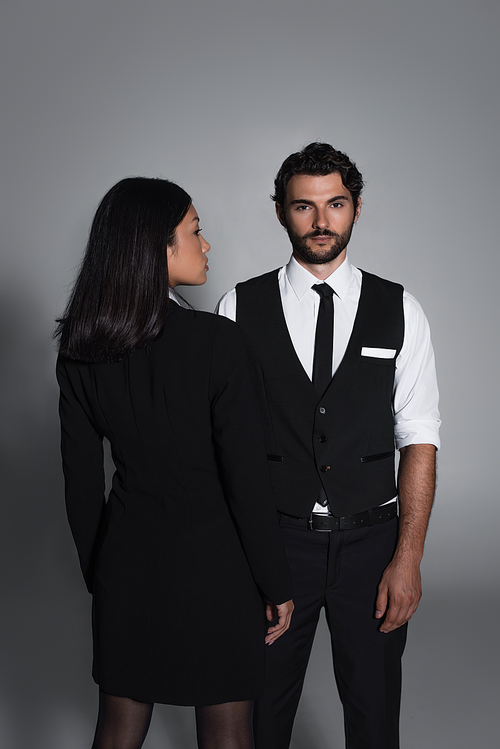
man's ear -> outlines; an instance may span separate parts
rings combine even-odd
[[[362,197],[358,196],[357,202],[354,219],[355,223],[357,221],[361,212],[361,198]]]
[[[280,204],[276,203],[275,205],[276,213],[278,219],[281,225],[285,228],[286,228],[286,223],[284,218],[284,214],[282,206]]]

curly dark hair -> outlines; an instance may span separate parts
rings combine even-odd
[[[349,190],[355,209],[358,203],[364,184],[362,176],[355,163],[344,153],[335,149],[329,144],[318,142],[314,142],[304,147],[302,151],[291,154],[283,163],[279,170],[275,180],[275,193],[270,198],[284,208],[288,184],[291,178],[296,175],[326,176],[332,173],[340,173],[343,185]]]

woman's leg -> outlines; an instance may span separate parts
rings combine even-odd
[[[238,702],[230,702],[209,706],[195,707],[198,744],[199,749],[253,749],[252,715],[253,709],[253,701],[242,701]]]
[[[100,691],[99,696],[99,711],[95,737],[91,749],[138,749],[142,746],[149,728],[154,703],[145,703],[128,698],[112,696]]]

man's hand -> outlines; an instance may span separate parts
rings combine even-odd
[[[395,558],[386,569],[379,584],[375,616],[380,619],[385,616],[385,621],[381,624],[380,631],[386,633],[392,631],[406,623],[416,611],[422,594],[419,564],[414,562],[399,562]]]
[[[293,601],[291,600],[284,603],[276,605],[266,601],[266,616],[269,621],[273,621],[276,615],[278,616],[278,621],[276,625],[268,628],[267,634],[265,640],[266,645],[270,645],[284,633],[289,627],[292,614],[294,607]]]

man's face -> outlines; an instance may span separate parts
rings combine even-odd
[[[330,263],[339,257],[336,267],[345,259],[345,249],[349,241],[353,226],[359,215],[360,204],[355,209],[350,192],[343,184],[340,173],[334,173],[324,176],[296,175],[288,183],[285,207],[277,206],[278,218],[287,231],[292,244],[295,257],[301,264],[314,265]]]

